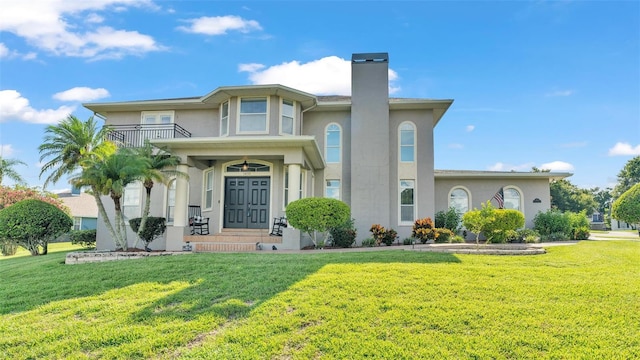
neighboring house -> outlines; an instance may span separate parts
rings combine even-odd
[[[285,229],[283,237],[267,236],[275,218],[285,216],[285,204],[303,197],[324,196],[340,199],[350,205],[360,240],[370,236],[369,229],[375,223],[396,229],[401,238],[409,237],[415,218],[434,217],[435,212],[453,206],[465,212],[492,198],[500,188],[504,188],[505,206],[523,211],[528,227],[537,212],[550,208],[549,180],[567,177],[569,173],[532,173],[434,170],[434,129],[454,100],[388,98],[388,54],[353,54],[352,61],[352,96],[318,96],[280,85],[224,86],[201,97],[138,101],[83,104],[115,130],[111,138],[123,146],[140,146],[145,139],[168,148],[181,158],[182,164],[176,168],[189,174],[189,179],[176,178],[167,186],[155,186],[152,195],[152,215],[167,217],[168,225],[165,237],[150,244],[153,249],[181,250],[187,241],[198,251],[235,250],[253,250],[259,242],[262,248],[299,249],[309,244],[309,240],[291,227]],[[188,205],[198,205],[210,222],[211,236],[188,235]],[[123,210],[127,218],[140,216],[144,197],[143,187],[137,183],[128,187],[123,198]],[[114,245],[100,221],[98,227],[98,249],[112,249]]]
[[[74,221],[73,230],[88,230],[97,228],[98,208],[94,197],[86,193],[82,193],[77,189],[73,189],[70,191],[57,194],[59,198],[70,210]]]

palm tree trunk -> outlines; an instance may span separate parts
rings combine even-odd
[[[145,187],[146,193],[145,204],[142,215],[139,228],[137,233],[137,237],[135,241],[134,247],[136,247],[146,226],[147,220],[149,216],[150,208],[150,200],[151,202],[150,196],[153,185],[152,181],[150,186],[145,181]]]
[[[96,201],[98,207],[99,213],[102,218],[105,225],[117,247],[118,243],[117,240],[117,236],[114,229],[109,217],[108,217],[99,193],[96,188],[92,186],[92,192]]]
[[[116,245],[123,251],[127,251],[126,230],[126,226],[124,226],[124,222],[122,213],[121,208],[120,199],[121,197],[111,192],[111,197],[114,203],[115,213],[116,231]]]

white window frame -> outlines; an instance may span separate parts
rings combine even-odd
[[[328,194],[328,190],[331,189],[337,189],[337,191],[338,197],[335,199],[341,200],[342,196],[341,195],[342,184],[340,179],[326,179],[325,182],[325,191],[324,196],[329,198]],[[337,187],[333,186],[329,186],[329,182],[331,182],[332,181],[336,181],[337,183]]]
[[[175,111],[172,110],[168,111],[141,111],[141,124],[146,125],[173,124],[175,121]],[[159,120],[164,116],[170,117],[170,122],[166,123]],[[147,117],[150,117],[153,116],[155,120],[152,124],[146,121]]]
[[[466,212],[462,213],[463,214],[471,210],[472,199],[470,190],[464,186],[459,185],[451,188],[448,195],[448,209],[453,207],[451,201],[451,197],[454,191],[456,190],[460,190],[464,191],[467,195],[467,208]]]
[[[324,153],[327,164],[338,164],[342,163],[342,146],[343,130],[339,123],[330,123],[325,127],[324,136]],[[338,144],[337,149],[338,147],[338,161],[329,161],[328,152],[329,148],[336,148],[336,146],[329,146],[328,143],[329,128],[334,125],[337,126],[338,130],[339,137]]]
[[[125,188],[123,192],[121,208],[122,214],[125,220],[126,225],[129,226],[128,220],[134,218],[141,217],[142,211],[142,188],[143,190],[142,182],[136,181],[128,184]],[[125,210],[128,208],[134,209],[134,216],[128,218],[126,215],[128,211]],[[128,193],[138,194],[131,197],[129,197]]]
[[[524,214],[524,194],[522,190],[518,187],[514,185],[503,186],[503,194],[508,190],[512,189],[517,191],[518,192],[520,196],[519,201],[519,209],[516,209],[519,211]],[[505,196],[505,205],[506,203],[506,194]]]
[[[296,134],[296,129],[295,125],[296,121],[296,102],[288,99],[282,98],[280,102],[280,114],[279,135],[292,136]],[[291,133],[287,133],[283,131],[284,125],[283,125],[285,118],[291,119]],[[292,112],[291,116],[285,115],[284,110],[285,102],[291,102]]]
[[[288,166],[285,165],[283,173],[283,211],[288,204],[288,176],[289,172],[288,170]],[[306,179],[306,170],[302,169],[301,168],[300,177],[299,199],[302,199],[304,195],[306,187],[305,181]]]
[[[168,182],[166,189],[166,198],[165,217],[167,224],[173,224],[175,217],[175,209],[176,195],[177,179],[173,178]],[[169,215],[171,214],[170,208],[173,208],[173,213],[174,219],[171,219]],[[171,192],[173,192],[173,204],[171,204]]]
[[[414,163],[416,160],[416,127],[414,123],[409,121],[405,121],[399,125],[398,130],[398,158],[401,163]],[[413,145],[403,145],[402,142],[402,131],[407,131],[402,129],[406,126],[410,126],[413,134]],[[410,147],[412,148],[413,155],[413,160],[403,160],[402,157],[403,152],[402,151],[403,147]]]
[[[74,217],[73,220],[73,227],[72,225],[73,230],[81,230],[82,228],[82,217]]]
[[[417,209],[417,200],[416,183],[416,179],[400,179],[398,183],[398,223],[401,225],[413,225],[416,219]],[[402,210],[403,206],[409,206],[402,204],[402,191],[405,189],[413,189],[413,204],[411,205],[413,208],[413,220],[409,221],[402,220]],[[413,187],[408,187],[401,185],[405,181],[410,181],[413,183]]]
[[[214,169],[210,168],[203,172],[203,193],[202,191],[203,197],[202,202],[204,210],[213,210],[214,198],[213,199],[214,191]],[[210,193],[210,203],[207,203],[207,193]],[[210,179],[210,183],[209,185],[208,179]]]
[[[269,134],[270,122],[269,116],[270,110],[270,96],[265,97],[250,97],[238,98],[238,102],[237,109],[238,107],[236,126],[236,134],[246,134],[250,135],[255,134]],[[242,100],[258,100],[258,99],[266,101],[266,113],[246,113],[254,115],[264,114],[265,118],[265,129],[260,131],[241,131],[242,115],[244,114],[241,112],[242,104]]]
[[[220,135],[221,137],[228,136],[229,134],[229,105],[230,107],[229,101],[225,101],[220,107]],[[227,113],[225,118],[224,114],[224,110],[226,106],[226,111]]]

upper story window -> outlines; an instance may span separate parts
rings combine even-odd
[[[220,136],[226,136],[228,135],[229,125],[229,102],[226,102],[222,104],[220,111]]]
[[[400,125],[399,130],[399,142],[400,162],[414,162],[415,158],[415,126],[409,122],[405,122]]]
[[[449,202],[449,208],[454,208],[459,214],[463,214],[469,211],[469,207],[470,199],[468,191],[462,187],[457,187],[450,191]]]
[[[174,122],[174,118],[175,112],[173,111],[142,111],[142,119],[141,123],[145,125],[153,125],[166,124],[170,124]]]
[[[325,197],[330,198],[336,199],[340,200],[340,180],[336,179],[330,180],[332,179],[327,179],[326,182],[325,193]]]
[[[293,101],[282,99],[281,111],[280,134],[289,135],[294,135],[294,105]]]
[[[264,133],[268,133],[268,119],[267,115],[268,109],[267,102],[267,98],[245,98],[240,100],[240,112],[238,124],[238,133],[259,134]]]
[[[333,123],[328,125],[326,129],[325,154],[325,158],[327,163],[341,163],[341,127],[337,124]]]

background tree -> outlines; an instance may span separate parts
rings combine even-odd
[[[598,212],[602,214],[606,214],[611,206],[612,200],[612,188],[601,189],[597,187],[590,190],[597,204],[597,208]]]
[[[618,184],[615,186],[613,195],[615,199],[620,196],[636,184],[640,183],[640,156],[636,156],[627,162],[627,163],[619,173],[618,176]]]
[[[24,162],[16,159],[6,159],[0,156],[0,186],[5,178],[12,180],[18,184],[24,184],[26,183],[24,179],[15,169],[15,166],[20,165],[27,165]]]
[[[35,199],[49,203],[57,207],[64,212],[69,215],[71,214],[70,209],[59,199],[58,195],[35,188],[30,188],[19,185],[12,187],[0,186],[0,210],[10,206],[20,201],[30,199]]]
[[[68,233],[73,225],[71,217],[53,205],[39,200],[30,199],[21,201],[7,208],[0,211],[0,238],[7,239],[14,242],[30,251],[31,255],[43,255],[47,254],[48,242],[63,234]]]
[[[617,219],[632,224],[636,224],[640,225],[640,183],[638,183],[621,195],[612,205],[612,216]],[[640,228],[639,226],[638,231],[640,236]]]
[[[591,191],[586,189],[580,189],[569,181],[564,179],[559,180],[555,180],[550,184],[551,204],[552,208],[557,209],[563,212],[567,211],[578,212],[585,211],[590,214],[594,212],[597,209],[598,205]]]

